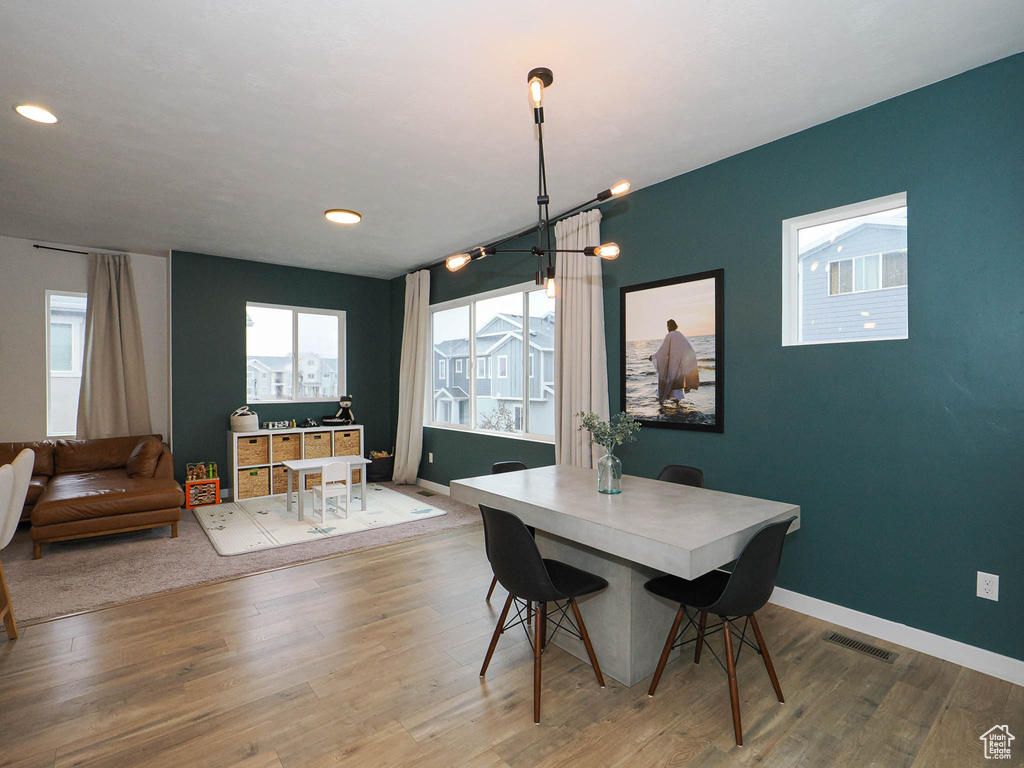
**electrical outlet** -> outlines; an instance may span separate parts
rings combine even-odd
[[[977,574],[977,596],[983,598],[995,601],[998,601],[999,583],[999,576],[979,571]]]
[[[433,453],[431,452],[429,453],[428,454],[428,463],[433,463],[434,458],[433,457]],[[979,585],[980,583],[980,574],[979,576]],[[979,594],[980,592],[980,585],[979,587]]]

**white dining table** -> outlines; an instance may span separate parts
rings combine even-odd
[[[292,498],[293,478],[297,472],[299,479],[297,495],[297,520],[304,521],[304,496],[305,476],[310,473],[321,473],[325,464],[341,462],[347,464],[347,483],[351,488],[353,468],[364,467],[360,477],[361,495],[361,510],[366,511],[366,476],[365,465],[372,464],[371,460],[357,455],[339,455],[339,456],[282,461],[287,470],[287,479],[286,508],[289,513],[293,510]]]
[[[630,476],[622,476],[622,494],[608,495],[597,493],[597,471],[562,465],[455,480],[449,485],[452,499],[473,505],[485,504],[511,512],[536,529],[538,545],[544,555],[599,574],[609,581],[609,588],[579,601],[602,671],[629,687],[653,673],[677,607],[646,592],[644,582],[664,572],[691,580],[735,560],[754,533],[766,524],[796,515],[790,534],[800,527],[800,509],[797,505]],[[553,637],[555,644],[586,661],[588,656],[581,642],[564,632]]]

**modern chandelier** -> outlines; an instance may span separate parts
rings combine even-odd
[[[538,220],[536,226],[485,245],[473,247],[467,251],[449,256],[445,262],[447,269],[454,273],[470,262],[498,253],[533,253],[537,258],[536,284],[545,286],[547,297],[554,298],[556,291],[554,257],[555,253],[581,253],[588,256],[612,260],[619,256],[619,248],[614,242],[575,250],[553,248],[551,240],[551,221],[547,185],[543,136],[544,113],[542,104],[544,89],[553,83],[553,74],[549,68],[533,68],[528,74],[529,96],[537,129],[538,149]],[[592,199],[554,217],[555,222],[593,205],[624,194],[630,190],[630,183],[623,181],[600,192]],[[531,233],[537,231],[537,244],[529,249],[501,248],[503,244]]]

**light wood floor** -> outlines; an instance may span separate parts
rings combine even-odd
[[[545,656],[542,725],[533,726],[531,652],[520,630],[503,636],[485,682],[477,674],[503,594],[483,602],[490,576],[477,527],[24,628],[20,640],[0,643],[0,766],[147,766],[151,768],[191,766],[439,766],[616,766],[795,767],[870,766],[932,768],[984,765],[980,733],[1005,722],[1019,739],[1014,755],[1024,755],[1024,689],[905,649],[893,666],[822,641],[828,624],[768,605],[760,620],[788,702],[780,706],[757,655],[744,653],[738,668],[746,746],[734,747],[726,676],[709,656],[698,666],[682,661],[670,662],[655,698],[647,697],[647,680],[629,690],[609,679],[607,689],[598,689],[589,667],[554,646]]]

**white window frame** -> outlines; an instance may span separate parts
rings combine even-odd
[[[529,354],[529,378],[531,379],[535,378],[534,367],[534,363],[535,353],[531,352]]]
[[[292,388],[293,398],[287,399],[249,400],[247,383],[247,404],[256,406],[275,403],[336,402],[340,396],[346,393],[347,385],[347,324],[345,311],[289,305],[282,305],[251,301],[246,301],[246,309],[249,306],[292,311]],[[310,398],[300,398],[294,397],[303,381],[299,372],[298,317],[299,313],[332,316],[338,318],[338,396]],[[248,350],[246,350],[246,359],[248,359]]]
[[[508,379],[508,355],[499,355],[497,358],[497,379]],[[501,372],[504,364],[504,373]]]
[[[801,297],[799,287],[799,249],[798,236],[799,230],[843,220],[879,213],[908,205],[906,191],[886,196],[784,220],[782,224],[782,346],[808,346],[821,344],[852,343],[887,340],[882,338],[856,339],[840,339],[813,341],[803,341],[800,337],[800,318],[802,314]],[[841,261],[846,259],[834,259],[830,261]]]
[[[66,432],[59,432],[51,431],[51,419],[50,415],[51,399],[51,378],[55,376],[59,378],[81,378],[83,374],[81,358],[83,350],[81,349],[82,341],[77,338],[72,324],[72,371],[51,371],[51,337],[50,333],[51,319],[51,297],[56,296],[65,296],[88,299],[87,293],[78,291],[46,290],[44,307],[45,311],[45,355],[46,377],[45,387],[46,397],[46,431],[47,437],[60,437],[75,436],[76,431]]]
[[[444,357],[438,360],[438,378],[442,380],[447,380],[447,361]]]
[[[455,374],[461,374],[463,367],[463,362],[462,358],[456,358],[455,363]]]
[[[469,423],[465,425],[454,423],[436,421],[433,405],[434,385],[433,379],[427,382],[424,404],[425,427],[498,436],[509,439],[548,443],[554,443],[554,436],[524,432],[515,433],[497,432],[476,427],[476,381],[491,377],[491,355],[476,358],[476,302],[507,295],[523,294],[523,397],[522,401],[524,426],[528,426],[529,410],[526,405],[530,399],[529,377],[531,378],[532,362],[526,363],[527,356],[532,360],[535,353],[530,351],[528,294],[541,289],[536,284],[528,282],[430,305],[431,325],[433,313],[465,306],[469,308],[468,328],[470,349],[466,362],[469,391]],[[482,361],[485,366],[485,374],[480,376],[479,366]],[[433,365],[427,365],[426,370],[432,372]],[[475,371],[476,375],[468,375]]]

